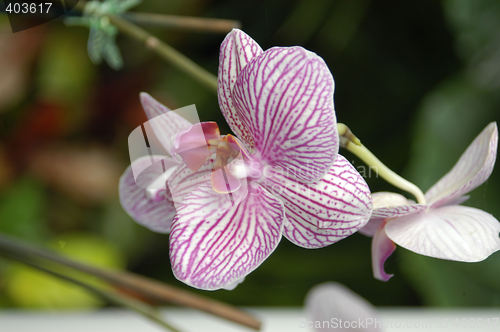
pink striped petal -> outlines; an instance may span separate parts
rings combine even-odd
[[[241,122],[234,106],[231,96],[234,85],[239,74],[244,67],[256,56],[262,53],[260,46],[250,37],[242,31],[234,28],[226,37],[222,43],[220,50],[218,76],[218,95],[219,105],[224,116],[232,131],[246,143],[249,149],[253,147],[253,138],[248,129]]]
[[[313,182],[321,179],[330,170],[338,151],[338,138],[333,101],[334,83],[332,76],[322,58],[300,47],[275,47],[254,58],[242,71],[238,77],[233,90],[233,101],[244,127],[249,129],[254,139],[255,147],[260,153],[261,159],[273,166],[283,167],[288,170],[290,176],[304,182]]]
[[[416,204],[412,204],[410,205],[406,205],[391,207],[382,208],[374,209],[371,218],[376,219],[390,219],[407,215],[417,213],[426,209],[427,207],[426,205]]]
[[[303,184],[277,169],[269,169],[264,186],[273,193],[280,197],[284,203],[286,219],[284,230],[285,237],[298,246],[309,248],[321,248],[336,242],[352,234],[365,225],[370,216],[372,207],[370,191],[365,181],[350,163],[343,156],[338,155],[335,163],[323,179],[314,184]]]
[[[170,236],[170,257],[174,275],[180,280],[194,287],[209,290],[234,287],[234,284],[258,267],[271,253],[279,243],[284,219],[282,203],[261,187],[256,184],[239,204],[233,205],[226,195],[214,195],[213,189],[208,187],[201,188],[185,198],[185,202],[178,210]]]
[[[149,146],[153,149],[156,154],[162,151],[167,153],[173,155],[174,142],[177,135],[181,132],[188,129],[192,124],[180,115],[173,111],[171,111],[148,94],[143,92],[140,95],[141,102],[145,112],[149,119],[144,125],[144,129],[146,134]],[[129,141],[129,148],[132,144],[136,145],[136,143]]]
[[[452,169],[427,191],[426,195],[426,200],[434,207],[445,205],[459,198],[477,187],[487,180],[493,169],[496,158],[498,139],[498,132],[496,123],[494,122],[488,125],[475,139],[469,146]]]
[[[138,223],[156,232],[167,233],[170,231],[172,220],[176,212],[166,187],[165,181],[161,184],[156,182],[163,172],[165,160],[157,160],[152,164],[148,156],[135,161],[133,166],[129,166],[120,178],[119,189],[120,202],[126,212]],[[132,170],[135,163],[139,169],[143,170],[135,178]],[[148,194],[148,188],[152,191]]]
[[[214,158],[212,155],[198,170],[194,171],[190,169],[183,164],[183,167],[179,167],[169,178],[167,184],[171,193],[172,199],[176,208],[183,205],[186,197],[192,193],[197,191],[204,187],[211,187],[211,174],[214,168]]]
[[[385,229],[388,237],[397,244],[416,253],[437,258],[468,262],[482,261],[494,252],[500,249],[500,223],[491,215],[481,210],[464,206],[443,206],[429,211],[403,217],[387,222]]]
[[[305,307],[307,313],[307,317],[310,321],[315,331],[330,331],[341,332],[360,331],[373,332],[380,331],[380,325],[375,308],[366,300],[348,288],[341,284],[333,282],[328,282],[313,287],[306,296]],[[333,324],[341,322],[359,322],[367,327],[353,328],[352,324],[349,326],[344,327]]]
[[[383,281],[388,281],[394,274],[387,274],[385,271],[384,265],[386,261],[392,254],[396,248],[396,246],[387,236],[383,222],[375,233],[372,240],[371,252],[372,258],[372,267],[374,278]]]
[[[371,218],[376,219],[378,218],[385,219],[393,218],[415,213],[419,212],[425,209],[427,207],[425,205],[417,204],[403,196],[399,194],[390,192],[378,192],[372,194],[373,204],[373,210]]]
[[[373,204],[373,211],[369,221],[364,227],[359,230],[360,233],[367,236],[373,236],[376,232],[384,220],[398,217],[419,212],[424,210],[427,206],[416,204],[399,194],[390,192],[378,192],[372,194]]]

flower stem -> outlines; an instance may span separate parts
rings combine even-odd
[[[422,204],[426,204],[425,196],[418,186],[403,178],[383,164],[372,152],[367,149],[345,124],[339,123],[338,126],[338,130],[340,138],[340,145],[358,157],[369,166],[381,177],[389,183],[396,187],[413,195],[416,199],[417,203]]]
[[[133,293],[139,294],[151,300],[164,303],[168,302],[204,311],[208,313],[254,329],[259,330],[262,323],[252,316],[227,304],[209,299],[187,291],[153,280],[128,272],[111,271],[82,263],[57,254],[50,251],[33,246],[0,234],[0,253],[6,252],[30,259],[41,259],[80,271],[96,277],[114,286],[130,290]]]
[[[187,57],[169,45],[165,43],[138,26],[116,15],[107,15],[111,23],[123,33],[144,43],[145,46],[155,52],[165,60],[181,70],[185,72],[214,92],[217,92],[217,77],[209,72]]]
[[[124,18],[137,24],[146,25],[159,26],[200,32],[223,33],[228,33],[231,29],[240,27],[240,23],[235,20],[222,19],[206,18],[190,16],[184,16],[170,15],[151,13],[146,13],[128,12],[123,15]]]
[[[169,331],[175,332],[179,332],[179,330],[166,322],[156,310],[148,305],[131,297],[125,296],[115,291],[107,290],[94,286],[72,277],[45,267],[35,260],[28,259],[27,257],[8,252],[0,252],[4,257],[21,262],[24,264],[43,272],[78,286],[110,303],[130,309],[158,324]]]
[[[117,15],[97,13],[89,10],[85,11],[86,7],[86,2],[79,2],[75,7],[77,10],[106,19],[121,32],[143,43],[148,48],[152,50],[169,63],[186,73],[217,94],[217,77],[169,45],[154,36],[145,30],[131,22]]]

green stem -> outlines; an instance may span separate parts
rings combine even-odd
[[[93,12],[85,11],[86,7],[86,2],[79,2],[75,7],[75,9],[88,14],[97,16],[103,19],[108,19],[110,23],[116,27],[119,31],[143,43],[148,48],[156,53],[169,63],[191,76],[212,91],[217,93],[217,77],[169,45],[149,33],[145,30],[138,26],[117,15],[107,14],[102,14]]]
[[[419,204],[426,204],[425,196],[418,186],[403,178],[383,164],[372,152],[367,149],[345,124],[339,123],[338,126],[338,130],[340,138],[340,145],[358,157],[377,173],[381,177],[388,182],[396,187],[413,195]]]
[[[231,31],[231,29],[240,27],[240,23],[236,20],[220,19],[185,16],[170,15],[151,13],[146,13],[128,12],[123,15],[124,18],[137,24],[159,26],[200,32],[225,33]]]
[[[252,316],[227,304],[220,302],[153,280],[128,272],[109,271],[104,269],[78,262],[44,249],[36,247],[8,237],[0,233],[0,252],[12,253],[30,259],[41,259],[80,271],[96,277],[112,285],[124,288],[136,293],[140,294],[148,299],[164,303],[168,302],[204,311],[208,313],[254,329],[259,330],[261,326],[261,322]]]
[[[163,42],[143,29],[128,21],[116,15],[105,15],[109,19],[111,24],[115,26],[123,33],[140,41],[148,48],[155,52],[165,60],[174,66],[188,74],[214,92],[217,93],[217,77],[209,72],[187,57],[169,45]]]
[[[88,284],[82,281],[45,267],[33,260],[31,260],[24,256],[6,252],[0,252],[4,257],[21,262],[24,264],[43,272],[78,286],[110,303],[127,308],[138,313],[168,330],[174,332],[180,332],[179,330],[168,323],[162,318],[158,312],[151,307],[130,297],[124,296],[114,291],[101,289],[101,288]]]

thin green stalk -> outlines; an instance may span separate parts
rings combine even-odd
[[[4,257],[21,262],[24,264],[43,272],[78,286],[110,303],[130,309],[156,323],[166,329],[173,332],[179,332],[181,331],[166,322],[156,310],[142,302],[136,300],[130,297],[125,296],[111,290],[105,290],[89,284],[77,279],[66,275],[43,266],[35,260],[31,260],[24,256],[6,252],[0,252]]]
[[[123,33],[140,41],[148,48],[155,52],[165,60],[179,69],[183,71],[204,85],[212,91],[217,93],[217,77],[209,72],[187,57],[169,45],[149,33],[140,27],[116,15],[106,15],[109,19],[111,24],[115,26]]]
[[[81,12],[85,12],[90,15],[94,15],[103,19],[108,19],[110,23],[116,27],[121,32],[143,43],[145,46],[153,51],[169,63],[191,76],[212,91],[217,93],[217,77],[166,43],[157,38],[142,28],[117,15],[96,13],[96,12],[85,11],[87,2],[77,2],[75,9]]]
[[[169,28],[173,28],[191,31],[215,33],[226,33],[230,31],[234,28],[239,28],[240,24],[238,21],[225,19],[206,18],[190,16],[183,16],[148,13],[128,12],[123,15],[124,18],[137,24],[145,25],[158,26]]]
[[[77,270],[96,277],[112,285],[128,289],[141,295],[149,299],[160,302],[168,302],[204,311],[208,313],[254,329],[259,330],[261,326],[261,322],[249,314],[227,304],[203,297],[193,293],[153,280],[128,272],[111,271],[100,268],[75,261],[47,250],[36,247],[8,237],[0,233],[0,252],[12,253],[30,259],[43,259],[51,263],[54,263]]]
[[[396,187],[413,195],[419,204],[426,204],[425,196],[418,186],[405,179],[390,169],[379,160],[372,152],[367,149],[345,124],[339,123],[338,126],[341,147],[346,149],[358,157],[369,166],[381,177],[388,182]]]

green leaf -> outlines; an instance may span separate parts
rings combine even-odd
[[[0,204],[0,232],[12,235],[18,237],[34,241],[40,241],[46,238],[48,232],[43,217],[43,212],[45,201],[43,188],[36,182],[28,178],[24,178],[17,182],[8,190],[1,195]]]

